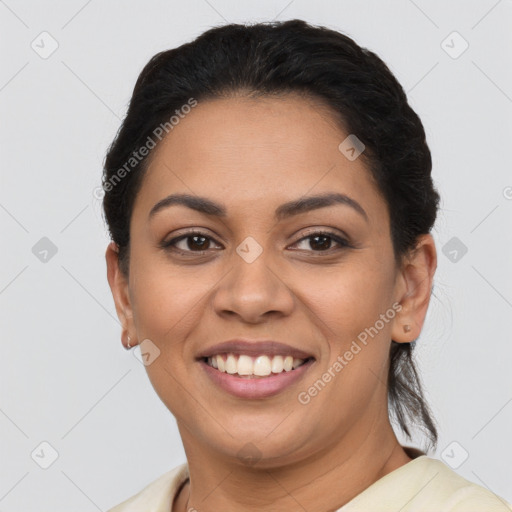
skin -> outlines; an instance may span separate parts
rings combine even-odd
[[[189,465],[190,478],[175,501],[171,511],[182,512],[192,507],[200,511],[335,511],[380,478],[411,460],[398,442],[388,419],[386,386],[391,339],[404,344],[418,338],[427,312],[437,259],[432,235],[421,235],[417,249],[398,266],[394,257],[387,206],[361,157],[351,162],[337,148],[347,136],[327,110],[316,102],[291,94],[280,97],[255,99],[240,97],[200,102],[169,134],[156,150],[135,202],[130,228],[131,250],[129,278],[119,271],[116,245],[111,242],[106,251],[107,275],[123,330],[123,343],[130,335],[131,345],[149,338],[161,353],[146,369],[156,393],[176,418]],[[201,349],[235,337],[278,340],[309,352],[317,359],[302,380],[275,396],[261,400],[242,400],[215,387],[194,358]],[[364,329],[374,324],[396,301],[402,308],[306,406],[296,398],[326,372]],[[282,203],[311,195],[336,191],[350,196],[365,209],[368,221],[350,206],[338,204],[303,213],[276,223],[273,211]],[[204,196],[223,204],[228,214],[222,219],[208,216],[178,204],[162,210],[149,221],[148,213],[157,202],[173,192]],[[160,243],[183,234],[184,228],[195,228],[209,238],[202,247],[189,238],[176,243],[189,257],[159,247]],[[254,262],[248,263],[236,253],[236,247],[250,235],[264,250]],[[254,464],[246,464],[237,454],[249,441],[255,445],[261,458]],[[312,231],[327,230],[348,240],[350,247],[339,246],[335,240],[306,238]]]

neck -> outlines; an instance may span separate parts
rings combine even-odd
[[[363,430],[356,427],[331,446],[305,459],[298,460],[285,466],[242,465],[239,460],[227,459],[198,444],[197,440],[189,436],[189,432],[179,425],[187,456],[190,478],[183,487],[173,506],[173,512],[185,512],[196,509],[202,512],[212,512],[220,510],[227,512],[237,512],[241,509],[247,512],[285,510],[293,512],[316,512],[335,511],[385,475],[412,460],[398,442],[386,414],[385,421],[374,421],[369,429]]]

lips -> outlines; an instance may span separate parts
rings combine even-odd
[[[238,355],[259,356],[261,355],[274,356],[280,355],[285,356],[291,356],[297,359],[315,359],[313,354],[284,343],[271,340],[263,340],[259,341],[244,339],[234,339],[211,346],[204,349],[196,355],[196,360],[202,360],[217,355],[230,353]]]

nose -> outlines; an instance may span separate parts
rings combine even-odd
[[[213,296],[213,307],[217,314],[225,317],[236,316],[243,322],[257,324],[268,320],[270,316],[283,317],[290,315],[294,307],[294,294],[277,269],[273,268],[270,258],[266,258],[266,250],[257,259],[251,262],[246,261],[238,253],[234,252],[232,257],[233,261],[231,269],[219,283],[218,287]]]

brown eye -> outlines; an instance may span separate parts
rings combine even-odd
[[[209,240],[207,237],[201,236],[188,236],[183,239],[183,240],[187,240],[187,248],[191,250],[195,249],[204,250],[208,248],[209,244]]]
[[[214,238],[207,236],[203,233],[199,232],[192,232],[185,235],[179,236],[161,244],[162,248],[178,252],[183,254],[190,253],[201,253],[210,249]]]
[[[295,245],[304,241],[308,241],[309,249],[307,247],[306,250],[312,249],[315,252],[326,252],[331,250],[333,242],[337,243],[340,248],[350,247],[350,245],[347,241],[336,234],[331,232],[325,231],[321,231],[317,232],[311,233],[299,240]]]

